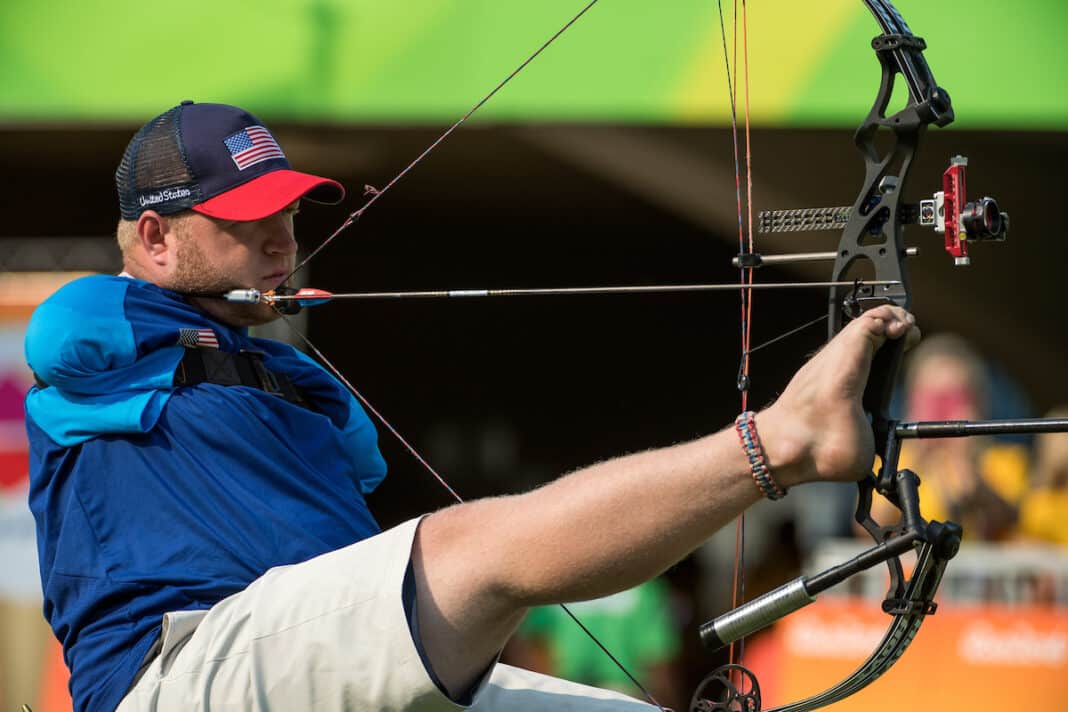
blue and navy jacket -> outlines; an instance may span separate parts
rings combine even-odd
[[[385,476],[386,468],[377,446],[377,433],[361,407],[329,373],[289,345],[253,337],[210,318],[176,293],[127,277],[91,276],[66,285],[34,311],[26,336],[26,358],[43,385],[32,389],[25,400],[30,447],[30,506],[36,519],[45,615],[63,646],[76,710],[114,710],[161,631],[161,616],[168,611],[204,609],[247,586],[271,567],[299,562],[374,535],[380,530],[363,499]],[[315,406],[310,410],[253,387],[203,384],[174,388],[174,373],[186,350],[178,342],[183,330],[211,330],[221,350],[261,350],[266,368],[285,374]]]

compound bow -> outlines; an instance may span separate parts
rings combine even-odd
[[[923,55],[925,40],[914,35],[890,0],[863,0],[883,30],[871,43],[882,69],[882,80],[872,108],[854,135],[865,162],[865,178],[853,206],[762,212],[759,217],[761,232],[842,229],[831,278],[839,283],[864,263],[885,286],[830,287],[828,305],[828,338],[833,337],[849,319],[878,304],[912,306],[905,260],[917,252],[904,246],[904,225],[918,222],[945,233],[945,247],[959,266],[968,264],[967,242],[1006,239],[1008,218],[990,197],[967,203],[964,176],[966,159],[955,156],[943,179],[943,190],[914,206],[902,202],[908,174],[927,126],[946,126],[955,119],[949,94],[938,86]],[[957,524],[923,520],[920,512],[917,474],[897,467],[901,439],[934,424],[902,424],[890,418],[889,407],[904,345],[899,342],[886,344],[876,356],[862,403],[872,422],[880,468],[860,481],[856,519],[873,538],[875,545],[853,559],[812,576],[803,576],[700,626],[701,640],[710,648],[720,648],[758,630],[814,601],[817,594],[883,561],[889,566],[890,586],[881,608],[893,617],[884,637],[866,661],[845,679],[820,694],[775,708],[775,712],[801,712],[832,704],[871,684],[897,661],[914,638],[925,617],[936,611],[935,595],[948,561],[957,553],[963,532]],[[712,673],[699,686],[690,705],[693,712],[724,710],[760,712],[760,689],[754,674],[742,666],[731,664]],[[1026,428],[1052,425],[1035,422],[958,424],[957,436],[999,427],[998,432],[1030,432]],[[902,512],[900,522],[882,526],[871,517],[871,505],[876,492],[885,497]],[[909,99],[903,109],[886,115],[899,75],[906,85]],[[747,252],[736,259],[736,265],[751,270],[767,261],[763,256]],[[907,577],[899,557],[911,550],[917,553],[915,568]],[[894,143],[882,152],[875,145],[880,132],[889,132]],[[727,692],[716,699],[709,699],[708,692],[716,686]],[[778,256],[777,262],[790,262],[790,256]]]
[[[863,184],[853,206],[761,212],[761,232],[843,229],[836,252],[816,255],[834,261],[828,301],[828,337],[833,337],[847,321],[873,306],[889,303],[909,308],[910,296],[905,260],[918,252],[903,245],[903,226],[914,223],[930,226],[945,234],[946,248],[958,264],[968,264],[968,242],[1005,239],[1009,219],[989,197],[969,204],[965,192],[965,159],[956,156],[943,178],[943,190],[915,205],[903,203],[905,184],[922,135],[931,124],[942,127],[954,121],[950,96],[937,85],[923,55],[925,41],[913,34],[890,0],[863,0],[883,32],[871,42],[882,69],[882,80],[873,107],[854,136],[867,168]],[[959,548],[962,532],[957,524],[922,520],[915,473],[897,468],[900,439],[912,437],[955,437],[975,434],[1068,430],[1068,421],[1043,420],[964,423],[901,423],[889,417],[889,402],[901,360],[902,346],[899,342],[885,346],[876,356],[863,402],[872,422],[881,468],[860,481],[856,519],[876,541],[873,547],[853,559],[813,576],[801,577],[700,626],[701,641],[714,648],[729,644],[812,602],[817,594],[857,573],[885,561],[890,571],[890,587],[882,606],[893,617],[885,636],[866,662],[842,682],[815,696],[776,708],[776,712],[803,712],[839,701],[873,682],[899,659],[924,621],[937,607],[933,599],[947,564]],[[741,665],[730,664],[714,672],[697,688],[690,706],[693,712],[718,710],[761,711],[757,678]],[[599,1],[590,0],[572,19],[380,190],[368,187],[368,199],[294,269],[294,273],[308,263],[555,40]],[[238,289],[225,297],[237,301],[265,301],[286,314],[337,297],[446,297],[495,296],[487,290],[333,295],[322,291],[281,288],[270,294]],[[412,454],[459,500],[459,496],[299,330],[296,334]],[[750,276],[761,264],[812,260],[814,254],[765,256],[744,249],[734,263]],[[871,505],[876,492],[890,501],[902,512],[900,523],[882,526],[871,518]],[[908,90],[908,102],[902,110],[885,115],[899,75]],[[864,262],[874,270],[875,279],[862,282],[848,278]],[[907,577],[899,557],[909,551],[917,552],[917,564]],[[569,290],[514,290],[526,293],[598,293],[604,289],[578,288]],[[876,144],[879,133],[889,133],[894,145],[881,153]],[[701,291],[709,285],[674,285],[665,289]],[[710,699],[713,685],[727,689],[725,698]],[[653,705],[664,708],[624,669]],[[606,291],[660,291],[647,288],[611,288]],[[739,388],[748,388],[747,376],[739,376]],[[750,350],[744,348],[743,365]]]

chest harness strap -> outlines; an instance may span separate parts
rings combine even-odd
[[[309,401],[284,373],[274,372],[263,365],[264,353],[259,351],[245,350],[235,353],[213,348],[186,348],[186,352],[175,371],[174,385],[179,387],[207,383],[225,386],[246,386],[256,388],[308,409],[313,409]]]

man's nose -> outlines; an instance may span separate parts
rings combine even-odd
[[[269,254],[295,254],[297,250],[297,245],[291,221],[288,217],[282,214],[276,214],[265,219],[267,231],[267,238],[263,249]]]

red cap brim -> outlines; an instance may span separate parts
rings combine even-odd
[[[344,190],[340,183],[332,180],[287,169],[270,172],[192,207],[194,211],[208,216],[226,220],[247,221],[259,220],[278,212],[298,199],[303,198],[322,203],[336,204],[344,198]]]

